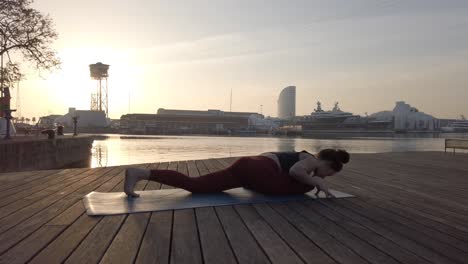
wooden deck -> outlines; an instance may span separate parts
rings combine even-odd
[[[122,191],[125,166],[90,169],[70,169],[0,174],[0,263],[172,263],[468,263],[468,154],[427,153],[356,154],[343,172],[328,179],[334,189],[353,194],[358,198],[329,200],[214,207],[102,217],[87,217],[81,200],[82,196],[94,190],[104,192]],[[163,168],[176,169],[193,177],[228,166],[235,158],[148,164],[137,165],[146,168]],[[152,182],[139,182],[138,190],[151,190],[171,187]]]

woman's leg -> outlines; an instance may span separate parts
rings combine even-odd
[[[230,189],[240,187],[242,186],[239,175],[235,174],[236,168],[241,167],[244,159],[242,157],[229,167],[222,170],[197,177],[191,177],[179,172],[171,170],[152,170],[132,168],[127,169],[126,173],[124,189],[126,194],[130,196],[136,197],[140,196],[133,191],[136,183],[140,180],[146,179],[175,187],[180,188],[196,193],[200,193],[219,192]]]
[[[177,188],[181,188],[194,193],[202,193],[219,192],[234,188],[241,187],[241,183],[237,177],[232,173],[232,166],[222,170],[197,177],[191,177],[179,172],[171,170],[151,170],[149,180],[172,186]]]

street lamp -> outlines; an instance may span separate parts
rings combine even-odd
[[[74,128],[74,132],[73,136],[77,136],[78,135],[77,132],[77,124],[79,116],[75,114],[72,118],[73,120]]]

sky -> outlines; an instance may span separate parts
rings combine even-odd
[[[53,18],[59,37],[54,46],[62,61],[61,69],[52,73],[37,73],[29,69],[25,80],[20,83],[21,115],[28,117],[68,113],[68,107],[90,109],[90,93],[96,89],[96,83],[89,78],[89,64],[99,62],[109,64],[109,114],[112,119],[128,113],[156,113],[158,108],[203,110],[214,109],[230,111],[230,94],[232,88],[232,111],[261,112],[266,115],[276,116],[278,95],[284,87],[294,84],[297,88],[296,115],[310,114],[320,100],[325,109],[331,109],[337,100],[342,109],[360,115],[393,109],[396,101],[406,101],[420,110],[440,118],[455,118],[462,114],[468,115],[468,0],[228,0],[110,0],[90,1],[36,0],[32,6]]]

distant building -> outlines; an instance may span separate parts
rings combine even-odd
[[[127,114],[121,116],[120,121],[120,132],[128,134],[147,134],[156,127],[156,114]]]
[[[76,116],[78,117],[77,127],[84,128],[103,128],[108,126],[109,122],[104,111],[82,110],[76,110],[76,108],[69,108],[69,112],[66,114],[55,119],[55,123],[63,125],[66,127],[73,127],[73,117]]]
[[[219,110],[215,110],[211,109],[206,111],[192,110],[183,110],[167,109],[159,108],[156,114],[129,114],[121,116],[120,123],[120,127],[121,133],[134,134],[225,134],[248,130],[250,125],[250,117],[263,118],[263,116],[257,113],[247,112],[226,112]]]
[[[398,132],[411,131],[434,131],[439,129],[440,125],[439,120],[432,116],[419,111],[418,109],[408,104],[403,101],[397,101],[393,111],[384,111],[373,114],[368,117],[372,118],[378,122],[389,122],[393,121],[393,129]]]
[[[398,101],[393,111],[395,118],[395,131],[422,130],[426,130],[433,131],[439,128],[438,120],[432,116],[419,111],[418,109],[411,106],[403,101]]]
[[[285,88],[281,91],[281,92],[278,99],[278,117],[282,119],[291,119],[295,117],[296,113],[296,87],[294,86],[289,86]]]
[[[180,115],[187,116],[187,115],[194,116],[227,116],[244,117],[248,117],[252,115],[258,115],[262,117],[264,116],[257,113],[251,112],[227,112],[219,110],[213,109],[208,109],[207,111],[197,110],[183,110],[169,109],[159,108],[157,112],[158,115],[174,115],[182,116]]]

